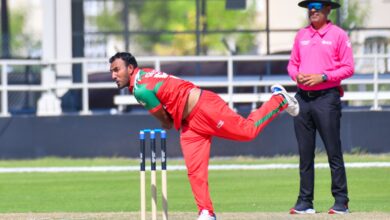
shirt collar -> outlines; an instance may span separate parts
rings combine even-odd
[[[318,30],[314,29],[312,25],[309,25],[309,29],[311,33],[312,37],[313,36],[317,33],[322,37],[330,30],[331,26],[333,26],[333,24],[329,19],[327,23],[325,26]]]
[[[130,79],[129,85],[130,83],[129,90],[129,91],[132,95],[134,86],[135,83],[135,80],[137,75],[140,70],[138,67],[136,68],[135,68],[132,75],[131,74],[129,81]]]

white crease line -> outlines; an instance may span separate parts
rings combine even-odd
[[[139,166],[92,166],[90,167],[30,167],[8,168],[0,168],[0,173],[27,173],[40,172],[44,173],[63,172],[114,172],[135,171],[139,171]],[[265,164],[249,165],[234,164],[230,165],[210,165],[208,170],[260,170],[283,169],[294,169],[299,167],[299,164]],[[386,167],[390,167],[390,162],[357,162],[353,163],[347,163],[344,165],[348,168],[363,168]],[[169,171],[182,170],[186,170],[186,167],[182,165],[168,165],[167,168]],[[329,165],[326,163],[319,163],[314,165],[316,169],[329,168]],[[161,167],[156,167],[159,169]]]

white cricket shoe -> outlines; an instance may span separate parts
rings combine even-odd
[[[211,213],[207,210],[202,210],[199,214],[198,219],[196,220],[216,220],[216,217],[214,213]]]
[[[292,96],[288,94],[283,86],[276,84],[271,87],[271,92],[272,90],[273,95],[283,95],[287,101],[288,105],[287,109],[286,107],[286,112],[290,114],[290,115],[294,117],[298,115],[299,113],[299,104],[295,97]]]

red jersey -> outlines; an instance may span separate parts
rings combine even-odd
[[[179,129],[181,125],[184,108],[186,104],[190,90],[197,87],[192,83],[181,79],[175,76],[159,71],[152,69],[144,69],[136,68],[134,73],[130,81],[129,91],[134,95],[138,102],[146,108],[151,113],[155,112],[161,108],[164,108],[170,115],[174,122],[175,129]]]

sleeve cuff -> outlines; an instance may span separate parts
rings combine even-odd
[[[150,113],[154,113],[161,109],[162,108],[162,104],[159,104],[159,105],[149,110]]]

